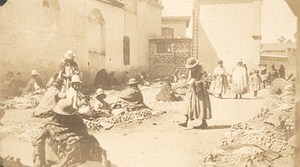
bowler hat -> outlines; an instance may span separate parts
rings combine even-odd
[[[64,55],[64,59],[65,58],[69,60],[73,60],[75,56],[74,52],[72,50],[68,50]]]
[[[185,66],[187,68],[192,68],[198,65],[199,65],[199,61],[195,58],[193,57],[191,57],[187,59],[187,62]]]
[[[82,83],[82,82],[79,75],[72,75],[71,82],[72,83]]]
[[[126,83],[129,85],[137,84],[139,82],[134,78],[133,78],[129,79],[130,80]]]
[[[39,74],[37,70],[32,70],[31,73],[31,75],[39,75]]]
[[[105,94],[103,89],[100,88],[96,90],[96,97],[100,96],[101,97],[104,99],[105,97],[106,99],[106,94]]]
[[[53,111],[58,114],[63,115],[70,115],[74,114],[75,111],[73,107],[72,106],[72,101],[67,99],[61,99],[54,108]]]

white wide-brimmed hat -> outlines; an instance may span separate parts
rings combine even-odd
[[[64,58],[68,59],[69,60],[73,60],[75,58],[75,54],[74,51],[70,50],[69,50],[64,54]]]
[[[72,106],[72,101],[67,99],[61,99],[54,108],[53,111],[58,114],[63,115],[73,115],[75,111],[73,107]]]
[[[129,79],[130,80],[126,83],[129,85],[137,84],[139,82],[134,78],[133,78]]]
[[[95,96],[98,97],[99,96],[104,99],[105,97],[106,99],[106,94],[105,94],[103,89],[101,88],[100,88],[96,90],[96,92]]]
[[[39,75],[39,72],[36,70],[32,70],[31,73],[31,75]]]
[[[72,75],[71,79],[71,83],[82,83],[81,79],[79,75]]]

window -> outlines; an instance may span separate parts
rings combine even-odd
[[[163,27],[162,30],[162,35],[168,38],[174,38],[174,29],[169,27]]]
[[[130,38],[128,36],[124,36],[123,39],[123,57],[124,65],[130,65]]]
[[[157,53],[171,53],[171,44],[166,42],[159,42],[161,43],[157,43]]]

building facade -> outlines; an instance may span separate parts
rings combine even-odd
[[[189,16],[166,16],[162,17],[162,36],[164,36],[170,38],[186,38],[186,30],[189,26],[190,18]]]
[[[249,69],[258,68],[260,58],[261,24],[261,2],[258,0],[200,0],[200,6],[199,15],[195,16],[199,18],[198,31],[198,56],[199,60],[208,71],[212,71],[217,64],[218,60],[220,59],[224,61],[224,65],[228,72],[230,73],[236,64],[238,59],[241,58],[247,65]]]
[[[21,72],[20,77],[25,80],[29,78],[30,70],[37,69],[45,81],[59,69],[59,61],[67,50],[74,50],[76,55],[75,60],[79,65],[80,70],[84,73],[83,78],[86,84],[91,84],[98,70],[105,68],[109,71],[115,71],[117,77],[122,74],[125,70],[129,71],[135,68],[140,68],[144,70],[149,70],[149,49],[148,38],[161,35],[161,12],[162,8],[161,3],[157,0],[124,0],[121,2],[113,0],[27,0],[9,0],[4,6],[0,7],[0,54],[1,60],[0,73],[0,77],[4,77],[7,71]]]

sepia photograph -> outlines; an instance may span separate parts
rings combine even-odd
[[[0,167],[296,167],[300,163],[299,154],[300,114],[296,112],[300,105],[300,68],[299,64],[300,46],[300,0],[0,0],[0,80],[0,134]]]

